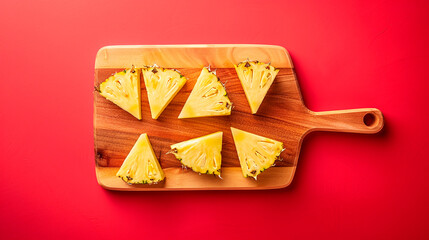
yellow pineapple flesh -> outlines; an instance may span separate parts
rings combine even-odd
[[[264,137],[241,130],[231,127],[233,137],[238,155],[242,171],[243,177],[253,177],[256,179],[258,175],[268,168],[272,166],[277,159],[279,159],[279,155],[283,150],[283,143],[275,140]]]
[[[222,140],[223,132],[218,132],[211,134],[179,143],[171,145],[171,151],[180,162],[185,166],[190,168],[197,173],[210,174],[220,175],[221,161]]]
[[[140,71],[133,67],[131,69],[127,69],[123,71],[117,73],[107,79],[102,83],[100,85],[98,90],[102,96],[111,101],[124,110],[128,112],[141,121],[141,100],[140,77]]]
[[[148,97],[151,113],[153,119],[157,119],[167,106],[172,100],[184,85],[186,82],[186,78],[180,74],[177,70],[167,69],[155,66],[147,67],[142,69],[143,75]]]
[[[276,76],[279,71],[269,64],[262,63],[257,61],[244,61],[234,66],[243,88],[247,99],[251,109],[252,114],[258,113],[257,112]]]
[[[162,181],[165,177],[164,173],[156,157],[147,135],[148,134],[141,134],[120,168],[116,175],[116,176],[120,178],[129,184],[153,184]]]
[[[215,73],[210,71],[209,69],[205,67],[198,78],[195,85],[182,110],[178,118],[190,118],[212,116],[230,115],[231,111],[232,105],[227,95],[227,93],[224,87]]]

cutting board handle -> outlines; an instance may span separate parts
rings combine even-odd
[[[314,126],[309,130],[314,131],[327,131],[340,132],[363,133],[370,134],[379,132],[383,128],[384,122],[383,116],[380,110],[373,108],[364,108],[360,109],[340,110],[333,111],[315,112],[311,112],[314,117]]]

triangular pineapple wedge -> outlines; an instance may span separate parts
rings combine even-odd
[[[190,118],[212,116],[230,115],[232,106],[225,89],[221,82],[214,72],[211,72],[208,68],[204,67],[198,79],[179,116],[179,118]]]
[[[142,69],[143,75],[148,97],[151,113],[153,119],[157,119],[163,111],[176,95],[184,85],[186,82],[186,78],[180,74],[177,70],[166,69],[156,66],[148,67]]]
[[[251,109],[252,114],[256,114],[260,106],[275,78],[279,70],[275,68],[269,64],[262,63],[257,61],[245,61],[233,66],[236,67],[235,68],[243,88],[247,99]]]
[[[111,101],[124,110],[128,112],[141,121],[141,100],[140,77],[140,71],[133,67],[131,69],[127,69],[123,71],[117,73],[110,77],[100,84],[99,91],[102,96]]]
[[[148,184],[157,183],[163,180],[165,177],[164,173],[156,157],[147,135],[148,134],[141,134],[120,168],[116,175],[118,177],[119,177],[129,184]]]
[[[185,166],[190,168],[194,171],[199,173],[220,175],[221,161],[222,140],[223,132],[218,132],[211,134],[179,143],[171,145],[171,151],[180,162]]]
[[[277,158],[278,160],[280,154],[283,150],[283,143],[275,140],[264,137],[241,130],[231,127],[233,137],[238,155],[242,171],[244,177],[253,177],[256,179],[258,175],[266,169],[272,166]]]

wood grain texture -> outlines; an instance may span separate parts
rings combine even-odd
[[[160,183],[152,185],[138,185],[130,186],[125,183],[119,178],[115,176],[116,173],[119,169],[119,167],[96,167],[96,171],[98,178],[99,184],[105,188],[111,190],[135,191],[144,190],[142,191],[177,190],[193,190],[197,189],[208,190],[223,190],[232,188],[236,190],[253,189],[272,189],[281,188],[289,184],[292,179],[291,177],[295,171],[295,167],[282,167],[270,168],[265,171],[265,176],[256,181],[252,178],[245,178],[242,176],[241,169],[236,167],[223,167],[222,172],[222,179],[219,178],[213,175],[199,175],[190,170],[184,170],[181,168],[174,168],[174,167],[163,169],[166,177],[164,181]]]
[[[246,60],[248,58],[252,60],[257,60],[265,62],[270,62],[278,68],[293,68],[292,62],[287,51],[282,46],[262,45],[213,44],[211,45],[145,45],[123,46],[110,46],[101,48],[97,54],[95,65],[95,69],[106,68],[128,68],[132,65],[139,67],[156,64],[167,68],[200,68],[210,65],[215,68],[233,68],[233,64]]]
[[[260,45],[254,46],[256,54],[252,55],[251,46],[246,44],[244,55],[231,55],[229,48],[242,49],[240,45],[224,45],[220,48],[208,45],[204,51],[194,51],[195,47],[180,46],[164,48],[160,46],[112,48],[116,51],[113,56],[123,56],[118,51],[123,48],[126,56],[130,55],[130,49],[138,49],[139,59],[146,59],[146,50],[150,60],[155,47],[162,55],[160,59],[177,59],[169,65],[178,68],[189,80],[156,121],[151,117],[146,90],[142,78],[142,121],[138,120],[101,96],[98,92],[94,92],[94,136],[97,179],[102,186],[108,189],[137,191],[154,190],[238,189],[265,189],[285,187],[291,183],[296,168],[302,141],[306,134],[313,131],[335,131],[340,132],[377,133],[383,127],[383,116],[379,110],[372,108],[323,112],[313,112],[307,109],[303,102],[292,64],[282,63],[284,67],[275,66],[281,69],[257,113],[253,116],[234,68],[227,67],[217,69],[217,74],[222,82],[226,83],[226,89],[234,107],[230,116],[183,119],[177,118],[201,71],[201,67],[194,67],[210,59],[223,59],[227,66],[239,59],[246,59],[249,55],[256,56],[260,51],[268,55],[268,59],[290,59],[284,48],[268,46],[268,51],[261,51],[264,47]],[[180,162],[176,160],[172,154],[166,154],[170,149],[171,144],[212,133],[218,131],[224,131],[222,155],[222,180],[209,176],[201,176],[191,171],[182,170]],[[277,161],[276,166],[261,174],[256,181],[242,177],[238,158],[230,129],[234,127],[283,142],[286,150],[281,154],[282,161]],[[156,154],[167,176],[165,183],[151,186],[130,186],[114,176],[118,167],[120,166],[141,133],[147,133]],[[124,70],[116,64],[124,60],[120,57],[119,60],[102,60],[110,64],[96,65],[95,74],[95,87],[115,72]],[[367,126],[364,122],[364,117],[369,114],[373,119]],[[96,62],[105,57],[99,52]],[[187,58],[176,57],[186,52]],[[109,52],[110,48],[102,48],[105,50]],[[144,62],[149,65],[154,63]]]

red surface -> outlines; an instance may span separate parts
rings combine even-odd
[[[429,190],[428,171],[428,81],[429,1],[259,1],[231,1],[221,0],[208,2],[190,1],[124,1],[120,3],[76,0],[72,1],[1,1],[0,6],[0,183],[0,239],[136,239],[165,238],[192,239],[203,238],[220,240],[228,237],[254,239],[284,238],[323,239],[428,239]],[[316,133],[305,138],[295,179],[289,188],[274,191],[164,192],[131,193],[106,191],[97,184],[94,172],[92,118],[93,67],[96,52],[101,46],[117,44],[184,44],[188,43],[257,43],[281,45],[289,50],[293,59],[305,101],[309,108],[316,111],[365,107],[377,107],[384,113],[386,124],[382,133],[375,135]]]

